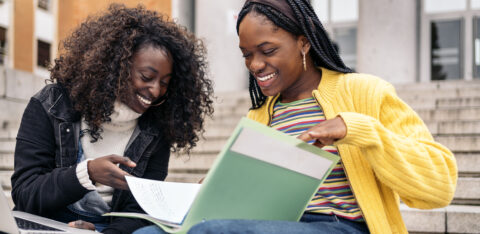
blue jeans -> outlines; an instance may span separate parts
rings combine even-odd
[[[305,213],[299,222],[287,221],[250,220],[211,220],[199,223],[195,225],[189,230],[188,234],[210,234],[225,233],[223,234],[246,233],[275,233],[284,234],[298,233],[307,234],[311,233],[320,234],[341,233],[356,234],[369,233],[367,225],[363,222],[354,222],[332,215],[311,214]],[[135,231],[134,234],[159,234],[166,233],[159,227],[152,225]]]

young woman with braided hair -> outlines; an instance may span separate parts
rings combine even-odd
[[[247,0],[238,17],[237,30],[246,66],[250,73],[250,94],[253,105],[247,117],[278,130],[299,138],[340,156],[341,160],[318,190],[299,222],[252,220],[211,220],[194,225],[188,233],[407,233],[399,208],[399,198],[410,207],[428,209],[447,206],[453,198],[457,177],[456,161],[452,153],[439,143],[435,142],[424,123],[410,107],[398,98],[392,85],[374,76],[354,73],[341,60],[311,6],[307,0]]]

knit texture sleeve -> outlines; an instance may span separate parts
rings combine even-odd
[[[456,161],[451,151],[434,140],[424,123],[410,107],[397,97],[393,85],[381,83],[382,88],[375,88],[375,92],[369,94],[371,98],[364,113],[352,112],[343,112],[339,113],[347,125],[347,136],[335,144],[349,144],[360,148],[363,156],[369,163],[380,181],[395,191],[408,206],[423,209],[428,209],[446,206],[452,201],[455,190],[457,178],[457,170]]]
[[[89,177],[88,170],[87,165],[88,167],[88,161],[93,160],[91,159],[86,159],[78,164],[76,168],[76,174],[79,181],[81,185],[85,188],[89,190],[96,190],[96,188],[93,184]]]

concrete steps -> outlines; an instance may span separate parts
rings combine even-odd
[[[436,139],[454,152],[457,162],[459,173],[457,189],[452,204],[445,208],[429,210],[421,210],[409,208],[402,204],[401,211],[410,233],[480,233],[480,169],[480,82],[441,82],[425,84],[401,85],[397,86],[397,93],[402,98],[420,115]],[[197,182],[204,177],[241,117],[245,116],[250,106],[248,92],[238,92],[226,94],[217,94],[214,117],[206,121],[204,138],[197,145],[190,156],[182,155],[170,158],[168,181],[187,182]],[[0,131],[0,182],[7,193],[11,188],[10,179],[13,169],[13,154],[16,134],[16,130]]]
[[[454,200],[450,206],[441,209],[427,210],[420,210],[409,208],[402,204],[401,210],[410,233],[480,233],[480,227],[478,222],[480,215],[480,82],[443,82],[424,84],[402,85],[397,87],[398,94],[417,112],[427,125],[435,139],[453,151],[456,157],[459,173],[459,178]],[[206,123],[205,139],[200,142],[187,162],[183,157],[171,159],[168,181],[177,181],[196,182],[204,176],[214,161],[215,157],[223,146],[233,130],[239,119],[245,115],[249,107],[248,93],[244,93],[243,100],[234,101],[230,99],[223,104],[216,106],[214,119]],[[242,107],[245,111],[237,110]]]
[[[401,204],[401,210],[404,221],[410,233],[480,233],[480,227],[480,206],[473,206],[451,205],[444,208],[428,210],[422,210],[410,208],[403,204]]]

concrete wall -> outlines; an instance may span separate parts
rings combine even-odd
[[[418,25],[417,18],[417,0],[393,0],[389,1],[379,0],[371,0],[367,1],[359,0],[357,47],[357,71],[376,75],[393,83],[411,83],[417,81],[417,29]],[[215,84],[215,88],[217,92],[244,90],[248,88],[247,73],[238,46],[238,39],[235,29],[236,16],[244,1],[196,0],[196,34],[205,40],[208,49],[211,74]]]
[[[206,0],[196,0],[196,19],[195,21],[196,35],[204,40],[208,50],[208,59],[210,66],[210,74],[215,83],[215,91],[222,92],[244,90],[248,88],[248,74],[245,67],[243,58],[238,47],[239,42],[236,32],[236,17],[244,2],[242,1]]]
[[[0,65],[0,111],[0,131],[8,129],[14,129],[18,128],[25,107],[30,98],[46,84],[44,79],[34,75],[32,73],[14,69],[6,68]]]
[[[172,10],[171,15],[177,24],[187,27],[188,30],[193,32],[194,31],[195,11],[194,7],[195,3],[194,4],[195,0],[172,0]]]
[[[417,57],[416,51],[417,25],[417,11],[416,0],[392,0],[388,1],[382,0],[361,0],[359,6],[359,14],[357,42],[357,70],[361,72],[373,74],[381,77],[393,83],[411,83],[416,81]]]

